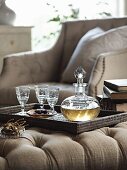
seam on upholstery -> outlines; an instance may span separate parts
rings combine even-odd
[[[84,151],[84,164],[85,166],[85,163],[87,168],[89,164],[89,169],[92,169],[92,167],[91,164],[92,166],[91,161],[91,153],[89,152],[91,152],[89,148],[86,144],[84,145],[83,145],[80,143],[79,143],[82,147]],[[87,163],[86,161],[87,159]],[[87,151],[86,152],[86,150],[87,150]],[[86,155],[86,153],[87,153],[87,154]]]
[[[52,163],[51,155],[52,155],[52,158],[55,160],[57,167],[59,167],[58,164],[55,158],[54,158],[54,156],[51,154],[51,152],[49,152],[47,149],[44,149],[44,148],[42,149],[45,152],[46,155],[48,160],[48,165],[49,165],[49,167],[48,170],[53,170],[53,164]],[[50,169],[49,169],[50,168]]]
[[[121,153],[122,159],[122,163],[120,164],[119,162],[119,169],[121,164],[122,165],[124,161],[123,158],[127,156],[124,154],[123,148],[119,141],[118,141],[114,138],[113,138],[117,143],[118,145],[120,155]]]
[[[8,160],[5,156],[4,150],[5,146],[6,143],[8,139],[6,139],[3,145],[2,150],[3,156],[7,163],[8,169],[9,170],[10,169]],[[11,170],[12,170],[12,169],[11,168]]]
[[[6,160],[8,167],[7,169],[9,170],[13,170],[14,169],[10,169],[9,162],[7,158],[5,157],[4,159]]]
[[[6,143],[8,139],[6,139],[3,145],[2,149],[2,153],[5,159],[4,147],[5,148]]]
[[[105,61],[105,57],[103,57],[103,61],[101,62],[103,62],[102,66],[103,64],[102,72],[99,80],[98,81],[98,82],[95,87],[95,95],[97,95],[97,87],[101,80],[104,74],[105,70],[105,65],[106,67]],[[123,54],[127,52],[127,48],[124,48],[124,50],[119,51],[119,55]],[[112,53],[112,55],[117,55],[118,53],[118,51],[116,52],[110,52],[110,54],[108,53],[107,52],[107,56],[110,55]]]
[[[24,136],[22,136],[18,138],[22,138],[26,139],[31,142],[34,147],[35,145],[32,141],[32,140]]]
[[[120,142],[112,136],[110,136],[110,132],[108,127],[108,135],[107,136],[111,138],[117,143],[118,147],[118,149],[120,157],[123,157],[121,158],[122,162],[122,164],[120,160],[119,162],[118,167],[118,169],[122,168],[119,166],[123,165],[123,162],[125,162],[124,159],[126,156],[124,152],[124,150]],[[121,164],[120,165],[120,163],[121,163]]]
[[[97,87],[101,80],[104,74],[105,70],[105,58],[103,56],[102,66],[103,66],[102,68],[102,72],[99,80],[98,81],[98,82],[95,87],[95,95],[97,95]]]
[[[89,164],[89,170],[91,170],[92,168],[91,166],[92,164],[91,164],[91,154],[89,154],[90,153],[90,150],[89,147],[86,145],[86,143],[82,144],[82,142],[80,141],[80,138],[79,135],[76,135],[75,142],[77,142],[77,144],[79,144],[83,149],[84,152],[83,152],[83,156],[84,156],[84,162],[83,161],[84,165],[86,165],[87,168]],[[87,152],[86,152],[87,149]],[[87,160],[87,162],[86,161]],[[86,153],[87,153],[87,154]]]

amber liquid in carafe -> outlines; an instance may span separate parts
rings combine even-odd
[[[62,106],[61,108],[61,112],[63,113],[66,118],[72,121],[85,121],[93,119],[97,117],[100,111],[100,107],[97,107],[89,109],[73,109],[66,106]]]
[[[74,75],[77,80],[77,83],[73,83],[73,85],[75,88],[75,95],[73,96],[71,96],[63,100],[63,102],[61,104],[61,111],[65,118],[66,118],[71,121],[86,121],[91,120],[95,118],[99,115],[100,109],[100,107],[97,100],[93,97],[91,96],[87,96],[85,92],[85,89],[87,85],[86,83],[83,83],[83,79],[85,78],[86,73],[84,69],[80,66],[75,70]]]

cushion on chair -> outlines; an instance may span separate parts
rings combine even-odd
[[[94,65],[94,67],[91,73],[91,75],[88,84],[87,89],[87,93],[88,95],[96,97],[97,94],[102,94],[103,92],[103,83],[105,79],[115,79],[120,78],[122,79],[126,77],[127,63],[127,48],[124,49],[110,52],[102,53],[99,55]]]
[[[119,50],[127,47],[127,26],[120,26],[122,27],[115,28],[105,32],[100,31],[100,35],[99,33],[87,39],[86,40],[85,35],[81,38],[65,70],[62,75],[62,77],[61,81],[64,82],[70,83],[75,82],[75,78],[73,74],[75,69],[79,66],[81,66],[85,69],[87,73],[86,75],[85,82],[88,82],[90,77],[91,72],[96,60],[98,55],[102,53],[117,50]]]

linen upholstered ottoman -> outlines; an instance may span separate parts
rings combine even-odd
[[[117,124],[115,127],[103,127],[103,128],[75,135],[69,133],[57,131],[53,131],[47,130],[40,128],[30,128],[26,130],[22,137],[15,139],[10,139],[6,138],[4,139],[0,138],[0,170],[126,170],[127,168],[127,122]]]

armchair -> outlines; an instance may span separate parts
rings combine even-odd
[[[65,73],[70,61],[72,56],[74,53],[78,43],[83,36],[90,30],[96,27],[99,27],[105,31],[118,27],[122,26],[127,25],[127,18],[126,17],[122,18],[117,18],[86,20],[72,21],[63,23],[61,31],[57,41],[56,42],[53,47],[46,51],[36,52],[32,51],[13,54],[4,57],[3,68],[0,77],[0,106],[7,105],[13,105],[18,104],[15,93],[15,86],[28,84],[32,85],[42,83],[51,84],[59,86],[61,90],[60,94],[60,98],[59,102],[61,102],[64,98],[69,96],[73,94],[73,85],[72,87],[73,79],[69,78],[70,81],[66,81],[66,75]],[[123,48],[101,52],[96,58],[94,62],[87,81],[88,85],[87,93],[92,96],[96,96],[98,94],[102,94],[103,84],[104,79],[123,78],[127,78],[126,70],[127,66],[127,46],[123,44]],[[31,93],[29,102],[35,102],[35,95],[33,90]],[[82,61],[85,62],[85,60]]]

